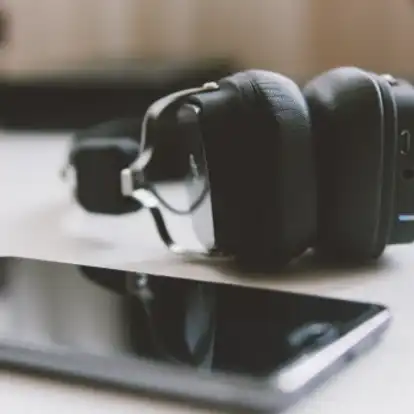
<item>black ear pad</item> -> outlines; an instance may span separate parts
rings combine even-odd
[[[316,182],[314,160],[312,149],[310,115],[304,98],[298,86],[291,80],[281,75],[265,71],[251,70],[233,75],[219,82],[221,87],[234,89],[238,96],[237,108],[238,137],[222,137],[233,142],[233,157],[228,162],[229,167],[236,171],[238,178],[234,185],[237,189],[238,207],[231,212],[237,221],[235,243],[235,255],[240,262],[255,269],[282,266],[307,249],[315,236],[316,226]]]
[[[76,183],[75,196],[80,205],[89,212],[105,214],[121,214],[138,210],[141,206],[135,199],[123,196],[121,188],[121,171],[132,164],[139,154],[139,147],[136,142],[126,138],[121,139],[101,138],[91,138],[89,139],[84,139],[75,146],[71,153],[71,162],[75,169],[77,178]]]
[[[77,176],[75,195],[81,206],[90,212],[105,214],[123,214],[138,210],[142,206],[136,200],[124,197],[121,192],[120,174],[122,170],[130,165],[137,157],[139,153],[139,143],[142,117],[111,120],[76,132],[73,137],[72,148],[69,155],[69,163],[74,166]]]
[[[352,67],[345,67],[332,70],[323,74],[310,82],[303,91],[311,112],[317,169],[318,185],[318,228],[317,245],[324,253],[347,260],[367,260],[377,257],[383,252],[390,235],[394,194],[395,159],[397,139],[397,118],[395,102],[389,85],[383,77]]]

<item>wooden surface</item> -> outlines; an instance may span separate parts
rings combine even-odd
[[[67,136],[35,137],[4,135],[0,140],[0,186],[2,190],[2,200],[0,204],[0,254],[114,267],[206,280],[264,286],[274,289],[285,289],[345,298],[380,302],[389,306],[394,318],[392,326],[376,349],[357,361],[313,395],[301,402],[289,412],[299,414],[316,413],[341,413],[388,414],[401,404],[408,407],[414,404],[413,384],[414,360],[411,355],[414,344],[414,332],[411,327],[414,314],[414,246],[390,248],[377,266],[358,270],[330,269],[313,266],[306,257],[282,275],[256,275],[249,279],[243,278],[235,271],[219,266],[186,263],[167,252],[159,241],[145,212],[118,218],[93,217],[85,213],[76,206],[58,177],[58,171],[62,164],[67,146]],[[44,414],[73,412],[89,414],[105,412],[118,413],[187,413],[195,410],[179,406],[87,389],[0,372],[0,396],[3,412],[18,413],[27,411]],[[194,243],[189,224],[169,216],[170,227],[182,242]]]

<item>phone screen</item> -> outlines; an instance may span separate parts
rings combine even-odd
[[[22,347],[33,347],[70,354],[84,352],[108,357],[123,356],[159,361],[167,364],[194,367],[199,370],[246,375],[252,377],[266,377],[305,354],[328,345],[383,310],[383,306],[278,291],[274,291],[137,273],[129,273],[112,270],[35,260],[9,258],[1,261],[0,315],[0,341]]]

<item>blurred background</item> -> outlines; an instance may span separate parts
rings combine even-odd
[[[414,8],[410,0],[253,0],[35,0],[1,0],[0,5],[5,27],[1,30],[7,40],[2,46],[0,67],[3,72],[19,74],[35,71],[48,71],[90,60],[137,58],[175,59],[179,58],[194,59],[216,57],[232,59],[243,67],[257,67],[279,71],[299,79],[306,79],[321,71],[337,65],[353,64],[379,71],[395,72],[399,75],[411,75],[414,53],[411,43],[414,36]]]
[[[410,43],[414,37],[414,6],[409,0],[214,0],[0,0],[0,116],[6,128],[29,129],[71,129],[84,127],[113,118],[133,116],[145,109],[151,101],[168,92],[224,76],[233,71],[246,68],[260,68],[281,72],[302,84],[323,70],[342,65],[353,65],[379,72],[385,72],[410,79],[414,77],[414,51]]]

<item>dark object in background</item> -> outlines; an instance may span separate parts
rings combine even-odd
[[[173,91],[199,85],[205,82],[225,76],[235,70],[231,63],[221,60],[165,62],[155,62],[139,60],[108,60],[110,61],[92,62],[63,70],[38,73],[30,75],[0,75],[1,114],[3,126],[8,129],[75,130],[117,118],[134,117],[143,113],[150,103]]]

